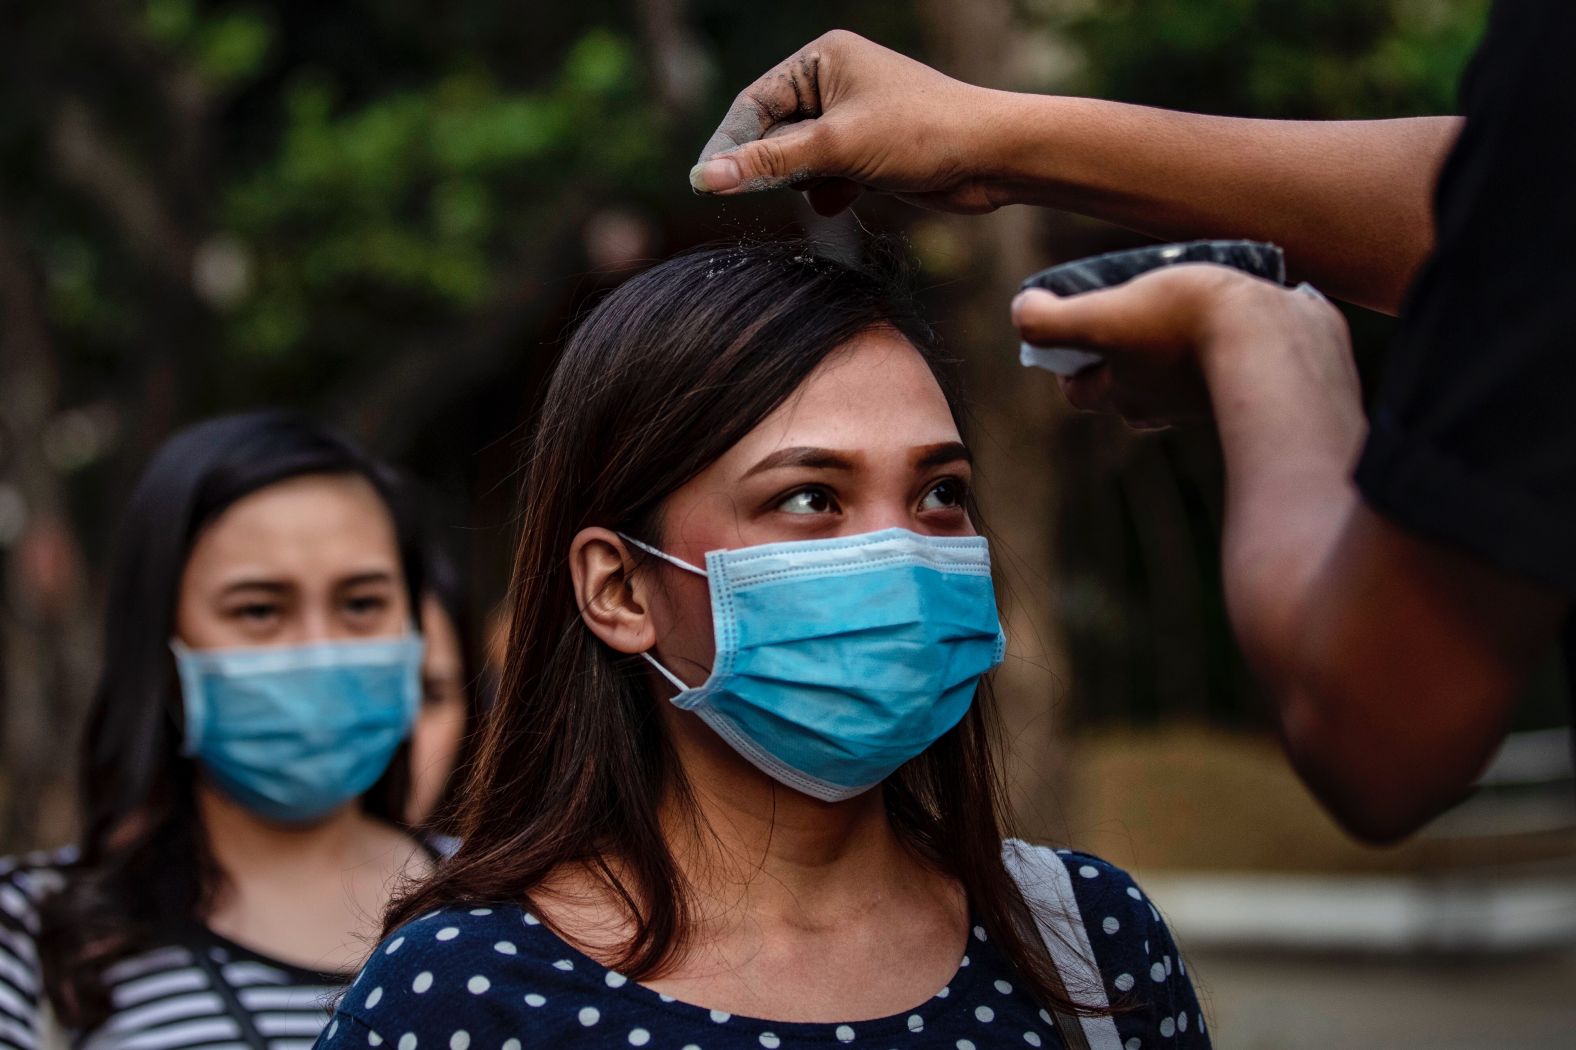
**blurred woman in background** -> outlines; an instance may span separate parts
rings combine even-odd
[[[416,629],[423,556],[390,470],[343,440],[294,415],[266,411],[203,422],[176,435],[153,457],[119,525],[119,550],[108,588],[104,665],[82,746],[80,852],[53,865],[6,865],[0,879],[0,1043],[165,1050],[216,1043],[282,1050],[309,1046],[324,1022],[323,1003],[354,965],[397,883],[430,872],[437,855],[405,830],[408,767],[404,745],[420,705],[421,636]]]

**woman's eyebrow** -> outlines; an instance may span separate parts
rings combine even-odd
[[[831,470],[852,471],[856,469],[857,454],[816,447],[790,447],[777,450],[763,458],[743,474],[740,478],[747,478],[761,472],[787,467],[815,468]]]
[[[246,591],[259,591],[271,594],[281,594],[286,593],[292,589],[290,584],[279,580],[243,578],[226,584],[219,590],[219,595],[223,597]]]
[[[960,462],[972,464],[972,453],[962,442],[946,442],[934,445],[926,446],[916,450],[918,454],[915,464],[916,469],[923,470],[949,463]]]
[[[339,588],[346,588],[368,584],[383,583],[392,584],[395,580],[394,574],[386,570],[368,570],[351,575],[337,582],[335,586]]]

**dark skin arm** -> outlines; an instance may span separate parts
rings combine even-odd
[[[1370,842],[1390,842],[1413,831],[1466,794],[1502,739],[1513,703],[1531,670],[1553,641],[1568,607],[1563,597],[1390,523],[1363,503],[1351,474],[1367,430],[1345,322],[1329,303],[1218,266],[1180,266],[1146,275],[1117,288],[1063,299],[1043,292],[1026,293],[1014,301],[1014,319],[1026,340],[1098,350],[1107,363],[1061,383],[1074,406],[1152,422],[1214,412],[1228,468],[1223,570],[1231,618],[1244,652],[1270,693],[1290,758],[1311,789],[1351,833]]]
[[[1393,525],[1364,505],[1350,475],[1366,431],[1345,323],[1327,304],[1215,267],[1176,267],[1104,292],[1064,300],[1034,292],[1015,303],[1014,319],[1029,342],[1099,350],[1107,363],[1062,384],[1073,404],[1149,424],[1213,411],[1229,468],[1224,578],[1237,637],[1274,699],[1288,753],[1310,787],[1354,835],[1381,843],[1407,834],[1466,793],[1503,735],[1510,705],[1567,611],[1562,598]],[[1016,202],[1075,210],[1166,239],[1246,236],[1282,244],[1304,278],[1349,301],[1394,313],[1434,240],[1430,203],[1434,178],[1462,125],[1455,117],[1365,122],[1277,122],[1191,115],[1083,99],[1021,95],[969,86],[852,34],[838,32],[813,42],[741,92],[690,175],[697,191],[730,194],[790,185],[805,191],[815,209],[831,215],[872,190],[941,210],[979,213]]]
[[[842,210],[866,190],[890,193],[920,205],[949,211],[982,212],[1016,202],[1074,210],[1171,241],[1200,237],[1243,237],[1280,243],[1303,278],[1344,299],[1393,314],[1434,241],[1430,201],[1437,171],[1460,129],[1459,119],[1448,117],[1342,122],[1301,122],[1222,118],[1086,99],[1001,92],[965,84],[851,33],[836,31],[815,40],[742,91],[699,157],[690,179],[697,191],[730,194],[790,185],[804,189],[814,207],[826,215]]]

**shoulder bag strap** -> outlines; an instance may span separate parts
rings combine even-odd
[[[256,1027],[250,1011],[242,1003],[233,987],[223,974],[222,968],[211,956],[207,946],[203,944],[200,938],[194,937],[188,940],[188,946],[197,964],[205,970],[214,989],[224,1004],[226,1012],[235,1022],[239,1028],[241,1040],[252,1050],[268,1050],[267,1044]]]
[[[1004,862],[1032,911],[1039,934],[1061,982],[1063,994],[1072,1001],[1097,1010],[1108,1009],[1109,1002],[1071,884],[1071,878],[1060,856],[1051,849],[1033,846],[1018,840],[1008,840],[1003,847]],[[1069,1050],[1124,1050],[1114,1022],[1109,1015],[1085,1016],[1063,1009],[1051,1011],[1057,1028]]]

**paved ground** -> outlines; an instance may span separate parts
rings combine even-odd
[[[1506,1048],[1576,1050],[1576,953],[1475,961],[1317,957],[1208,952],[1189,952],[1190,967],[1208,1004],[1215,1046],[1221,1050],[1347,1050],[1410,1050],[1480,1050]]]

